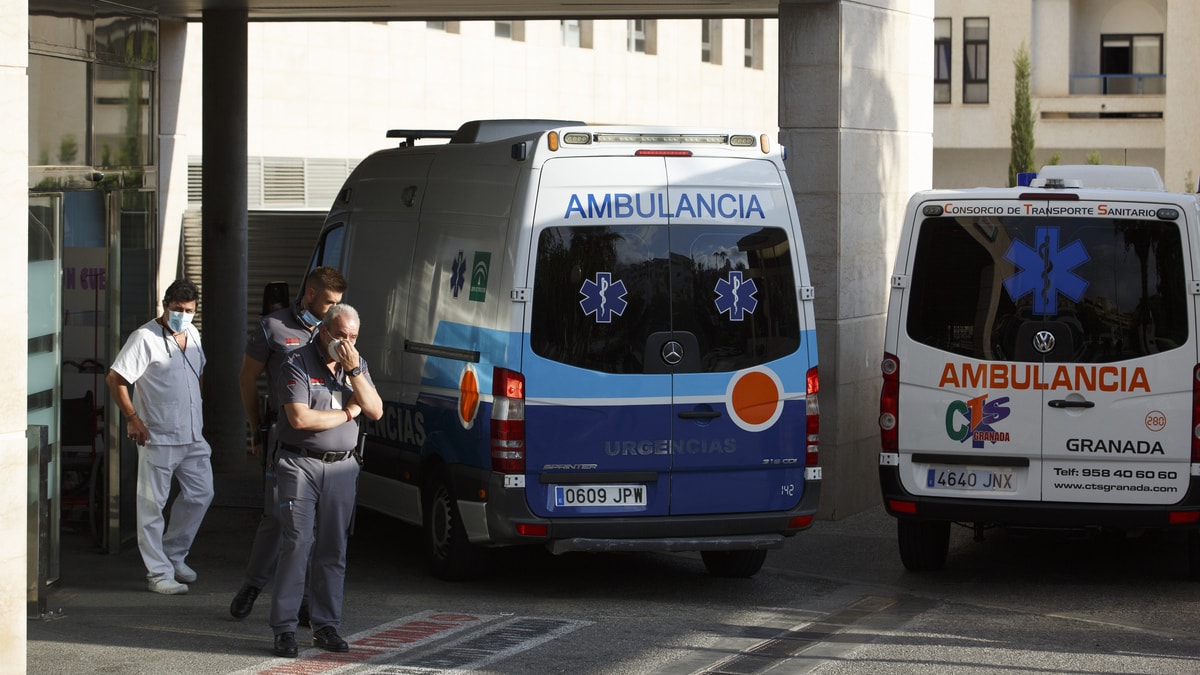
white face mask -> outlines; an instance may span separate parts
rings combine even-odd
[[[168,311],[168,325],[173,332],[178,333],[182,332],[187,326],[191,324],[195,314],[176,311]]]
[[[328,348],[328,353],[331,359],[336,360],[340,360],[340,356],[337,349],[339,345],[342,341],[341,339],[334,339],[329,343]]]

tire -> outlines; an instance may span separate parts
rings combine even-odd
[[[468,540],[457,504],[453,496],[446,471],[438,468],[433,474],[424,493],[423,543],[429,571],[435,577],[451,581],[469,580],[482,576],[487,568],[488,557],[486,549],[474,545]]]
[[[897,530],[900,556],[905,568],[911,571],[920,572],[941,570],[944,566],[948,552],[950,525],[949,521],[926,521],[901,518],[897,521]]]
[[[701,551],[702,560],[708,572],[714,576],[724,578],[750,578],[760,571],[765,561],[768,552],[765,548],[759,550],[707,551]]]

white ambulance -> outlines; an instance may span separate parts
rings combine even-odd
[[[932,570],[944,566],[951,522],[973,524],[978,535],[989,526],[1113,529],[1170,528],[1189,530],[1190,574],[1200,577],[1200,426],[1200,372],[1198,368],[1197,299],[1200,294],[1200,210],[1194,195],[1168,193],[1153,168],[1090,166],[1046,166],[1029,185],[1002,189],[935,190],[917,193],[909,202],[891,284],[882,372],[880,477],[885,508],[898,519],[899,554],[908,570]]]
[[[811,524],[819,499],[817,354],[811,286],[797,214],[780,148],[758,132],[684,128],[604,127],[540,120],[497,120],[468,123],[455,132],[393,131],[404,142],[366,158],[346,181],[327,219],[311,265],[334,265],[350,280],[345,300],[361,311],[364,328],[358,341],[386,407],[382,421],[367,425],[359,504],[422,527],[431,571],[443,578],[466,578],[484,572],[488,547],[539,544],[553,551],[698,551],[711,574],[748,577],[760,570],[767,552]],[[447,144],[416,144],[421,137],[451,137]]]

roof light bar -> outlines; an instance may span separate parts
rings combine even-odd
[[[729,136],[715,134],[709,135],[655,134],[649,134],[631,133],[627,134],[611,133],[596,133],[593,142],[600,143],[610,142],[615,143],[633,143],[646,144],[661,143],[684,144],[718,144],[723,145],[729,143]]]

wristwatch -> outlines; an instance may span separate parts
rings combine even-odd
[[[361,365],[350,370],[346,373],[348,377],[355,377],[361,375],[363,371]]]

